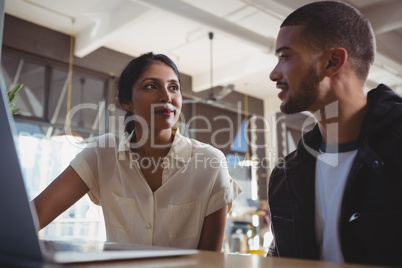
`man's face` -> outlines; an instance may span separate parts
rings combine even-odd
[[[270,79],[277,83],[277,88],[282,91],[277,95],[282,101],[280,108],[286,114],[297,113],[303,111],[312,111],[316,110],[315,103],[319,94],[319,88],[320,80],[317,74],[317,68],[318,54],[313,52],[311,45],[302,37],[302,31],[304,26],[286,26],[281,28],[277,38],[276,49],[276,54],[278,58],[278,63],[270,75]]]

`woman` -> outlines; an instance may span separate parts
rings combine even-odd
[[[121,140],[111,134],[101,136],[89,145],[71,161],[70,166],[43,191],[34,201],[38,216],[40,227],[43,228],[65,210],[87,193],[93,202],[102,206],[108,241],[198,249],[220,251],[224,234],[228,206],[241,191],[223,163],[225,158],[222,152],[210,146],[182,136],[174,127],[180,115],[182,103],[179,73],[174,63],[166,55],[147,53],[131,61],[121,74],[118,89],[118,98],[121,105],[126,111],[126,130]]]

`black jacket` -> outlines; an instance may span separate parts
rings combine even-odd
[[[368,101],[369,107],[358,140],[358,151],[347,180],[341,207],[340,234],[342,251],[346,262],[387,265],[402,265],[402,99],[389,88],[382,84],[368,93]],[[299,143],[297,149],[286,157],[285,165],[278,165],[273,171],[270,178],[268,189],[268,200],[271,212],[274,240],[268,255],[275,256],[316,259],[320,259],[315,234],[315,170],[316,158],[309,152],[318,151],[322,138],[317,125],[312,130],[305,134]]]

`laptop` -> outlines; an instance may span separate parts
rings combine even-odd
[[[38,234],[37,222],[35,209],[29,201],[16,149],[15,139],[16,133],[14,120],[8,108],[8,100],[3,78],[0,71],[0,134],[0,173],[0,263],[9,260],[23,260],[29,263],[37,262],[42,263],[70,263],[104,261],[123,259],[136,259],[187,255],[192,254],[196,254],[198,250],[126,244],[115,243],[96,241],[53,241],[55,245],[63,244],[67,249],[60,251],[54,248],[50,250],[43,240],[39,239]]]

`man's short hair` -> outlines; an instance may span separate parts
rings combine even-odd
[[[339,47],[343,47],[347,51],[350,63],[356,74],[359,79],[366,80],[368,75],[369,70],[374,61],[376,46],[374,34],[371,24],[357,9],[345,3],[332,1],[323,1],[321,2],[314,2],[301,7],[290,14],[282,23],[280,27],[289,26],[304,26],[303,35],[308,41],[312,45],[313,49],[324,50]]]

